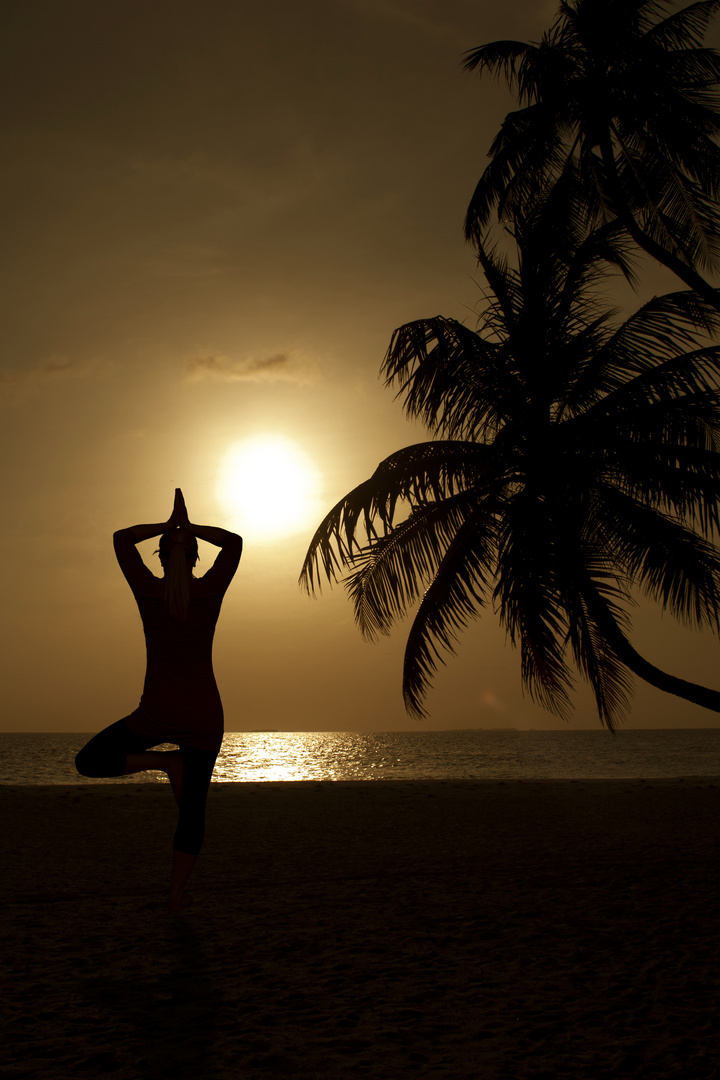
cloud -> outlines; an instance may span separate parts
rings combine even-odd
[[[192,381],[207,379],[226,381],[265,382],[287,382],[301,384],[306,384],[314,380],[316,373],[311,365],[297,358],[291,352],[281,352],[266,357],[249,359],[244,361],[235,361],[225,355],[205,355],[197,356],[189,360],[187,367],[188,378]]]
[[[0,370],[0,393],[9,393],[13,391],[25,390],[60,381],[83,378],[92,373],[96,366],[92,361],[74,361],[58,356],[52,356],[34,368],[27,370]]]

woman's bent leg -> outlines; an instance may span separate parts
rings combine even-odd
[[[96,735],[80,750],[75,759],[76,770],[82,775],[93,778],[107,778],[125,775],[128,755],[145,751],[148,746],[154,745],[152,741],[134,734],[127,725],[126,720],[122,719],[111,725]]]

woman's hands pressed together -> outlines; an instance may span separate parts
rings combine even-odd
[[[176,488],[173,510],[167,525],[172,528],[176,527],[183,528],[188,528],[190,523],[186,506],[182,492],[180,488]]]

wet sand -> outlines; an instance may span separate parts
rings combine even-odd
[[[0,1067],[7,1079],[90,1077],[246,1080],[263,1077],[350,1078],[444,1077],[449,1080],[638,1077],[720,1078],[720,843],[720,778],[681,781],[277,783],[212,786],[205,848],[193,880],[194,906],[171,916],[164,904],[175,807],[167,785],[0,787],[2,1033]]]

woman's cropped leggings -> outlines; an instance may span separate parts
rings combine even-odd
[[[190,854],[198,854],[203,844],[206,800],[217,753],[180,745],[183,762],[182,789],[179,804],[179,816],[173,844],[175,850]],[[82,775],[95,778],[120,776],[125,774],[128,754],[139,753],[158,744],[151,739],[133,734],[124,719],[111,725],[93,737],[78,753],[75,760],[77,771]]]

